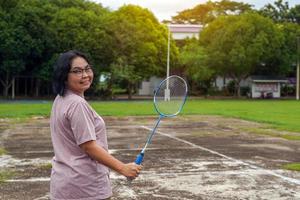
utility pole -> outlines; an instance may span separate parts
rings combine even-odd
[[[166,78],[170,77],[169,76],[169,72],[170,58],[170,33],[171,35],[170,27],[170,23],[168,26],[168,41],[167,46],[168,44],[167,49],[167,67]]]
[[[170,66],[169,67],[170,63],[170,34],[171,36],[170,23],[168,26],[168,42],[167,46],[168,44],[167,49],[167,67],[166,78],[170,77],[169,76]],[[167,79],[164,100],[166,101],[170,101],[170,96],[169,83],[169,79]]]
[[[300,77],[300,63],[299,59],[300,53],[300,36],[297,36],[297,70],[296,74],[297,72],[296,77],[296,100],[299,100],[299,91],[300,79],[299,81]]]

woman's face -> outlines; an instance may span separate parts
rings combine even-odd
[[[68,75],[67,84],[68,89],[69,89],[83,96],[84,92],[84,91],[88,89],[92,83],[93,79],[93,72],[91,67],[84,58],[80,57],[75,57],[72,61],[70,70]]]

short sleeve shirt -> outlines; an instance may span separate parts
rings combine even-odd
[[[54,152],[54,156],[52,160],[52,167],[50,189],[51,200],[95,200],[104,199],[110,197],[112,194],[111,186],[109,178],[109,169],[89,156],[78,146],[88,141],[94,140],[103,148],[108,152],[108,148],[105,124],[103,120],[89,105],[84,98],[68,90],[64,96],[57,96],[54,101],[51,112],[50,123],[51,135]]]

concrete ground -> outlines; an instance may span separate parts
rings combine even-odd
[[[111,173],[111,177],[114,193],[113,199],[136,199],[140,200],[163,199],[222,199],[226,200],[237,199],[300,199],[300,173],[281,169],[282,165],[291,162],[300,162],[300,141],[290,141],[276,137],[259,135],[257,130],[263,130],[271,135],[285,134],[257,123],[234,119],[211,116],[179,116],[171,119],[163,119],[155,136],[152,143],[146,151],[143,171],[136,180],[129,182],[123,177],[113,172]],[[0,184],[0,199],[7,200],[49,200],[49,189],[50,161],[53,154],[50,137],[48,119],[37,118],[17,123],[4,119],[0,120],[0,147],[7,149],[7,154],[0,156],[0,174],[12,174],[6,182]],[[110,152],[116,157],[125,162],[132,162],[143,146],[150,130],[156,121],[156,117],[128,117],[124,118],[104,117],[107,127]]]

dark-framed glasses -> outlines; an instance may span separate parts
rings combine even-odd
[[[87,65],[84,69],[78,67],[74,67],[73,69],[68,72],[71,73],[72,73],[77,76],[81,76],[79,77],[83,76],[84,71],[86,74],[92,74],[93,72],[92,66],[91,65]]]

